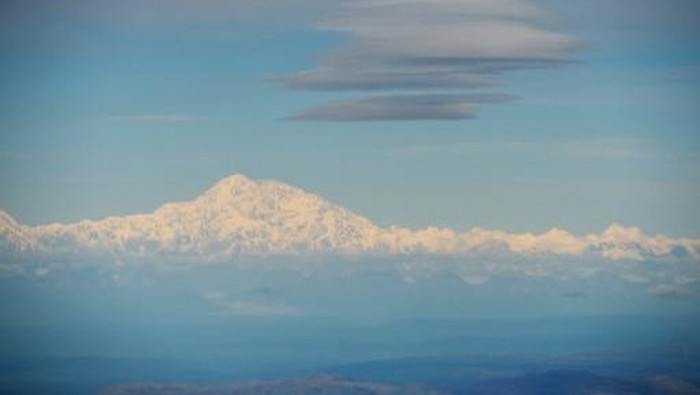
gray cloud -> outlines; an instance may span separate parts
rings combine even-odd
[[[432,90],[463,90],[495,86],[501,81],[503,73],[514,70],[559,66],[571,62],[573,54],[581,47],[581,43],[572,37],[543,28],[550,17],[545,11],[523,0],[356,0],[345,3],[337,15],[316,26],[321,30],[342,33],[350,39],[345,46],[325,54],[317,67],[277,78],[274,82],[291,89],[319,91],[412,91],[414,99],[374,98],[335,102],[313,108],[287,119],[324,121],[414,119],[470,119],[477,114],[470,100],[449,99],[436,104],[434,99],[414,100]]]
[[[411,95],[395,95],[370,97],[353,100],[338,101],[320,105],[309,109],[285,119],[300,121],[379,121],[402,120],[429,120],[433,119],[448,120],[458,120],[474,118],[477,114],[474,103],[496,103],[514,100],[514,96],[499,94],[415,94]]]
[[[452,67],[422,67],[415,65],[407,68],[393,68],[389,67],[366,70],[360,69],[347,69],[331,67],[327,67],[300,72],[287,77],[273,80],[285,87],[292,89],[324,91],[359,91],[425,89],[457,89],[487,87],[497,84],[495,76],[477,72],[468,72],[463,69]]]

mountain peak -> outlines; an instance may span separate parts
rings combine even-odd
[[[253,187],[258,186],[258,182],[242,174],[235,174],[230,176],[222,178],[207,191],[207,193],[211,192],[228,191],[234,189],[249,188]]]
[[[227,199],[245,196],[251,197],[255,196],[268,199],[275,198],[282,199],[291,195],[304,195],[308,198],[323,200],[317,196],[303,190],[281,182],[273,180],[255,180],[241,174],[234,174],[220,180],[203,194],[200,198],[204,197],[208,200],[215,199]]]
[[[193,201],[202,209],[208,211],[245,211],[251,214],[266,212],[270,214],[278,214],[286,210],[287,214],[294,212],[299,215],[303,212],[309,213],[317,210],[331,208],[333,205],[318,196],[295,187],[273,180],[255,180],[240,174],[236,174],[222,179]],[[339,207],[333,207],[338,210],[343,210]]]
[[[37,230],[47,244],[66,244],[72,253],[83,247],[141,256],[156,251],[213,258],[222,258],[240,253],[265,254],[344,251],[349,252],[367,251],[376,247],[378,229],[370,221],[304,190],[272,180],[259,181],[237,174],[221,180],[194,200],[164,204],[153,213],[136,216],[116,217],[92,223],[69,224],[59,229],[44,227]]]

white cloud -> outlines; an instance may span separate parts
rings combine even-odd
[[[214,291],[207,291],[200,294],[201,298],[207,301],[213,306],[214,311],[210,314],[220,316],[239,316],[262,317],[289,316],[303,315],[299,309],[276,302],[255,300],[241,300],[231,295],[227,292],[216,290]]]
[[[489,281],[490,277],[484,274],[458,274],[458,277],[464,282],[470,285],[474,285],[476,286],[485,284]]]
[[[637,273],[631,272],[624,272],[620,274],[620,278],[625,281],[632,284],[642,284],[649,283],[650,279],[647,277],[643,275]]]

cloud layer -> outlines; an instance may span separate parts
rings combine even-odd
[[[413,100],[429,91],[460,90],[489,87],[499,84],[502,73],[513,70],[558,66],[572,61],[572,56],[582,45],[575,38],[547,30],[544,26],[549,18],[545,11],[525,1],[517,0],[356,0],[345,3],[338,15],[318,25],[319,30],[342,33],[348,37],[347,45],[324,55],[318,67],[282,77],[276,81],[289,88],[314,91],[362,91],[367,92],[412,91],[411,107],[406,105],[406,97],[398,95],[367,97],[322,105],[289,118],[294,119],[329,121],[365,120],[464,119],[473,117],[476,113],[469,100],[460,102],[461,108],[444,111],[434,110],[455,107],[455,95],[430,95],[431,101]],[[401,111],[387,110],[401,107]]]

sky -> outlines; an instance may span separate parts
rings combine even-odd
[[[236,173],[280,180],[319,194],[382,225],[397,224],[412,227],[434,225],[463,230],[477,226],[512,231],[542,231],[557,226],[578,233],[598,232],[612,223],[640,226],[648,232],[681,237],[700,237],[700,113],[696,108],[700,94],[700,26],[695,19],[700,7],[694,0],[493,1],[406,2],[378,1],[158,1],[91,2],[31,0],[3,2],[1,14],[0,167],[0,208],[25,224],[74,221],[151,211],[165,202],[192,199],[221,178]],[[471,23],[456,23],[462,16]]]
[[[52,387],[64,379],[70,394],[90,380],[155,382],[160,377],[231,380],[236,370],[258,379],[266,369],[324,369],[335,364],[391,358],[479,353],[570,355],[585,369],[592,369],[590,355],[599,355],[606,369],[630,369],[622,354],[656,375],[698,371],[690,354],[700,346],[700,110],[700,3],[696,0],[5,0],[0,4],[0,360],[7,369],[0,382]],[[113,369],[113,358],[124,358],[124,373]],[[155,377],[143,364],[170,373]],[[173,362],[189,367],[181,377]]]

